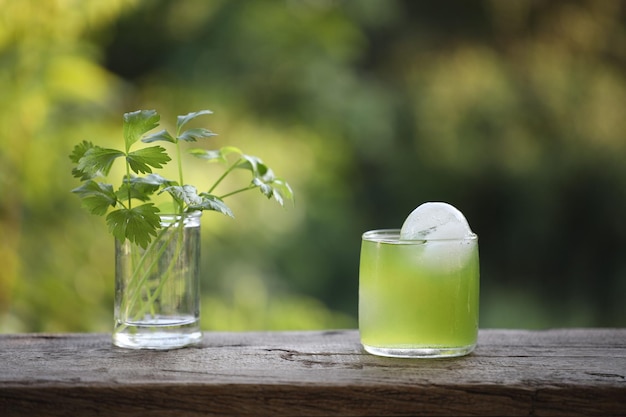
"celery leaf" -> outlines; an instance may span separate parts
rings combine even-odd
[[[193,112],[189,113],[185,115],[179,115],[177,118],[177,125],[176,123],[177,130],[177,134],[180,134],[180,132],[183,126],[190,121],[199,116],[212,114],[213,112],[209,110],[199,110],[201,111]]]
[[[112,212],[107,215],[106,221],[109,227],[110,232],[120,241],[127,239],[143,248],[147,247],[153,237],[157,235],[157,229],[161,228],[160,219],[158,215],[159,209],[152,203],[148,203],[130,209],[126,208],[119,209]]]
[[[131,170],[136,173],[152,173],[152,168],[162,168],[165,164],[171,160],[171,159],[167,153],[166,149],[160,146],[154,146],[152,147],[144,148],[133,151],[127,154],[126,158]]]
[[[160,117],[155,110],[140,110],[133,112],[125,113],[123,117],[123,136],[125,140],[126,149],[126,153],[128,153],[131,146],[141,138],[144,134],[158,126]]]
[[[92,180],[88,180],[79,187],[72,190],[72,192],[78,195],[82,200],[83,206],[91,213],[97,215],[104,215],[110,207],[115,206],[117,202],[117,197],[113,190],[113,186],[109,184],[101,183]]]
[[[79,160],[76,170],[90,176],[92,178],[99,175],[106,176],[109,172],[114,161],[118,158],[124,156],[124,152],[115,149],[103,148],[98,146],[90,147]]]

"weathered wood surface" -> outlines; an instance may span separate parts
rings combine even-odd
[[[626,415],[626,329],[564,329],[544,331],[480,330],[478,349],[469,356],[450,359],[395,359],[372,356],[362,351],[356,331],[205,333],[202,346],[172,351],[134,351],[112,347],[109,334],[29,334],[0,336],[0,416],[80,416],[85,415],[176,416],[225,415],[261,416],[454,415],[569,415]]]

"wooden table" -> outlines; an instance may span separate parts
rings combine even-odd
[[[32,334],[0,335],[0,416],[81,416],[86,415],[175,416],[228,415],[258,416],[457,415],[570,415],[626,415],[626,329],[560,329],[543,331],[503,330],[481,330],[477,350],[467,357],[444,359],[397,359],[372,356],[361,350],[357,330],[330,331],[205,333],[202,346],[173,351],[135,351],[113,347],[107,334]]]

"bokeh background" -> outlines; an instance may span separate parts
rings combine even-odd
[[[170,127],[177,115],[207,108],[215,112],[199,124],[220,134],[202,145],[211,149],[231,144],[260,157],[295,188],[296,205],[283,208],[254,191],[228,199],[237,220],[207,211],[202,218],[202,327],[207,330],[306,329],[357,327],[359,236],[369,229],[399,227],[408,213],[424,201],[447,201],[464,212],[481,242],[481,327],[527,327],[626,326],[626,1],[500,0],[464,1],[356,0],[0,0],[0,332],[111,331],[113,296],[113,241],[102,218],[88,214],[70,190],[76,186],[68,156],[74,144],[83,140],[119,146],[123,112],[153,108],[163,115],[163,127]],[[189,168],[189,175],[202,181],[202,168]]]

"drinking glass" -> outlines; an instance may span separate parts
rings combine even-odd
[[[367,352],[377,355],[396,357],[425,358],[462,356],[472,352],[476,345],[478,332],[479,288],[479,268],[478,237],[474,234],[461,239],[401,240],[399,228],[368,231],[362,235],[359,276],[359,327],[362,345]]]

